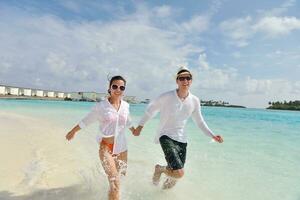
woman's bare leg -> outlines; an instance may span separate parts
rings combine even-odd
[[[120,181],[119,178],[118,170],[116,165],[115,160],[111,153],[109,151],[108,147],[104,145],[100,145],[99,155],[100,157],[101,163],[103,167],[106,174],[107,174],[110,188],[109,190],[108,197],[109,195],[109,200],[119,200]]]
[[[119,174],[123,175],[124,176],[126,175],[127,165],[127,151],[123,152],[118,155],[117,155],[115,160],[117,169]]]

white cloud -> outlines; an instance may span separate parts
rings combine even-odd
[[[275,8],[266,11],[262,11],[255,16],[248,16],[241,18],[237,18],[226,20],[220,23],[220,28],[224,35],[230,39],[229,43],[234,45],[238,47],[244,47],[249,45],[249,40],[257,36],[261,33],[266,35],[265,39],[270,39],[289,34],[293,31],[300,30],[300,20],[293,16],[281,16],[290,8],[294,6],[296,2],[295,0],[287,0],[281,5]]]
[[[205,69],[203,70],[208,70],[210,68],[209,65],[208,60],[207,62],[207,57],[205,53],[201,53],[198,58],[198,60],[200,68]]]
[[[267,16],[276,16],[281,15],[288,11],[289,8],[294,6],[296,4],[296,0],[288,0],[284,2],[282,2],[284,3],[279,6],[268,11],[264,11],[263,14]]]
[[[242,54],[239,52],[233,52],[232,55],[233,57],[238,59],[242,57]]]
[[[252,37],[253,33],[253,31],[251,27],[251,25],[253,22],[252,18],[249,16],[248,16],[244,18],[232,19],[224,21],[220,24],[220,27],[224,34],[228,37],[233,41],[236,43],[234,44],[240,47],[247,46],[248,44],[247,40]]]
[[[269,91],[271,87],[272,81],[270,80],[262,80],[252,79],[249,77],[247,77],[245,84],[246,94],[253,93],[259,94],[264,93],[262,94],[269,92]]]
[[[161,17],[167,17],[171,16],[172,12],[172,8],[170,6],[164,5],[162,6],[161,6],[154,8],[154,12],[156,16]]]
[[[253,26],[254,31],[266,33],[269,36],[274,37],[282,35],[286,35],[290,33],[291,31],[300,29],[300,20],[295,17],[265,17],[261,19],[254,25]]]
[[[243,77],[242,75],[238,73],[237,69],[228,67],[220,69],[215,66],[211,66],[208,61],[208,58],[205,52],[202,52],[199,57],[199,67],[197,68],[196,75],[193,81],[193,91],[199,95],[201,99],[206,100],[212,99],[217,100],[223,100],[228,101],[232,104],[238,104],[253,107],[266,107],[268,102],[271,101],[295,100],[300,98],[300,85],[299,81],[292,81],[284,79],[257,79],[250,76]]]
[[[81,11],[81,7],[80,4],[77,3],[73,1],[69,0],[63,0],[65,1],[60,1],[59,3],[66,8],[74,12],[79,13]]]
[[[224,91],[228,91],[233,89],[235,84],[234,84],[237,80],[237,73],[236,69],[228,67],[221,69],[214,66],[211,66],[208,60],[207,56],[205,52],[201,52],[198,58],[198,68],[196,68],[196,73],[194,81],[193,81],[196,88],[200,88],[204,90],[208,90],[218,91],[216,90]]]
[[[295,93],[300,94],[300,81],[297,81],[294,83]]]
[[[279,36],[288,34],[295,30],[300,30],[300,20],[295,17],[264,17],[254,20],[249,16],[244,18],[232,19],[224,21],[219,25],[224,35],[231,39],[231,43],[239,47],[243,47],[248,45],[250,39],[254,37],[257,33],[261,33],[265,34],[270,38],[278,37]]]
[[[178,63],[186,63],[190,54],[202,50],[198,47],[185,42],[185,34],[180,32],[176,33],[158,28],[148,20],[136,22],[134,17],[106,23],[97,21],[89,22],[64,21],[56,17],[45,15],[38,17],[32,16],[25,13],[15,13],[13,21],[10,13],[6,15],[2,14],[1,30],[6,30],[2,33],[3,41],[0,45],[0,53],[3,57],[0,66],[9,66],[6,71],[1,74],[1,79],[8,83],[21,84],[25,86],[35,86],[47,88],[73,91],[80,90],[89,90],[106,91],[107,83],[106,77],[107,73],[115,74],[119,73],[128,78],[128,82],[131,86],[127,92],[134,94],[139,91],[139,96],[150,96],[157,95],[154,88],[167,89],[173,85],[173,74]]]
[[[210,20],[210,18],[206,16],[195,16],[187,22],[184,22],[181,26],[184,30],[190,33],[199,33],[207,30],[209,26]]]

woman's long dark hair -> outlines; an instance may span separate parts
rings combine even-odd
[[[110,80],[109,86],[108,93],[111,94],[110,90],[111,84],[112,86],[113,81],[120,80],[122,80],[124,82],[124,86],[126,86],[126,81],[122,76],[118,75],[117,76],[113,76]]]

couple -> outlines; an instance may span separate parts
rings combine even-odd
[[[221,136],[215,136],[211,130],[207,126],[201,114],[200,102],[198,98],[190,93],[189,88],[192,83],[192,74],[187,68],[180,68],[176,75],[177,89],[164,93],[150,103],[145,112],[136,129],[131,125],[131,121],[129,113],[129,104],[122,100],[123,93],[126,86],[126,80],[120,76],[115,76],[111,78],[108,91],[109,97],[105,100],[95,105],[90,113],[66,135],[66,140],[72,140],[77,131],[94,122],[98,121],[100,125],[100,132],[103,134],[99,140],[100,145],[99,154],[102,165],[108,177],[110,188],[108,195],[110,200],[114,199],[119,199],[120,178],[119,174],[125,175],[127,163],[127,144],[125,136],[125,131],[126,127],[131,127],[129,128],[133,135],[138,136],[141,132],[145,123],[154,116],[158,112],[160,112],[160,125],[158,133],[156,137],[156,142],[159,142],[165,155],[167,166],[156,165],[153,177],[153,184],[158,185],[162,173],[168,176],[163,185],[164,190],[170,188],[176,184],[176,180],[180,178],[184,175],[184,166],[186,155],[187,138],[184,129],[187,119],[191,116],[202,131],[208,136],[221,144],[223,140]]]

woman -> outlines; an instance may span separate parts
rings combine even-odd
[[[126,80],[121,76],[113,76],[110,81],[108,90],[109,96],[107,99],[96,104],[88,115],[66,135],[66,140],[71,140],[79,130],[87,126],[96,121],[98,121],[100,126],[100,133],[98,139],[100,145],[99,154],[101,162],[106,174],[107,174],[110,187],[108,195],[109,195],[109,200],[119,200],[120,182],[120,174],[125,175],[127,166],[127,144],[125,136],[125,128],[131,126],[131,121],[129,113],[129,104],[122,99],[126,84]],[[132,126],[129,128],[133,134],[135,129]]]

